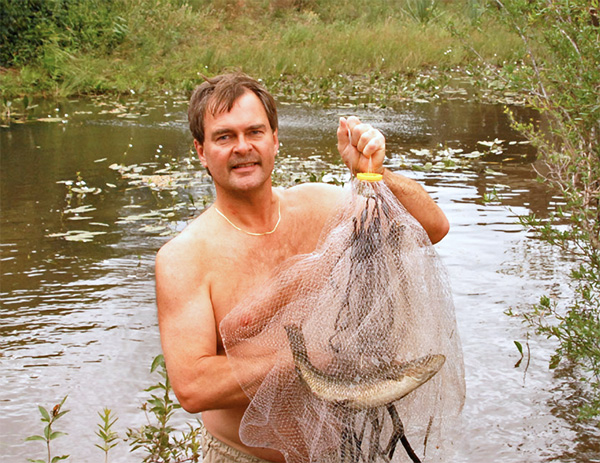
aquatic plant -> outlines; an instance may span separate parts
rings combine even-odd
[[[66,395],[59,404],[56,404],[50,412],[42,406],[38,406],[39,411],[42,416],[41,421],[48,424],[44,427],[43,435],[33,435],[26,438],[25,441],[40,441],[45,442],[47,453],[47,460],[37,459],[29,459],[28,461],[35,463],[55,463],[59,461],[67,459],[69,455],[56,456],[52,457],[51,442],[57,438],[66,435],[66,433],[53,430],[53,426],[57,420],[66,414],[70,410],[61,410],[67,398]]]
[[[163,380],[145,390],[152,394],[147,402],[143,404],[141,408],[146,415],[147,423],[138,429],[127,429],[127,439],[132,451],[143,449],[145,454],[144,462],[176,463],[200,460],[199,424],[195,427],[188,423],[189,431],[180,433],[178,438],[178,431],[171,426],[170,422],[176,410],[182,408],[179,404],[174,402],[171,396],[172,390],[166,370],[163,356],[159,355],[154,360],[151,367],[151,372],[157,371]],[[149,415],[154,415],[154,422]],[[152,393],[158,390],[158,394]]]
[[[105,463],[108,463],[108,452],[118,444],[118,434],[112,430],[112,427],[118,419],[112,415],[112,411],[105,407],[102,412],[103,413],[97,412],[102,422],[98,424],[98,428],[95,434],[103,441],[102,445],[96,444],[94,445],[104,452],[105,456]]]
[[[173,401],[171,396],[172,390],[167,374],[163,356],[159,355],[154,358],[151,367],[151,372],[157,372],[163,379],[145,390],[152,393],[149,399],[140,406],[144,413],[147,423],[137,429],[129,428],[126,432],[126,438],[122,438],[112,429],[117,419],[109,408],[104,408],[102,412],[98,412],[101,421],[97,426],[96,434],[101,440],[102,444],[93,444],[104,452],[106,463],[110,450],[117,446],[121,441],[128,442],[131,451],[143,451],[144,456],[142,461],[149,463],[173,463],[196,462],[200,461],[201,451],[199,436],[200,428],[200,423],[197,419],[195,425],[188,423],[188,431],[184,432],[173,427],[170,423],[175,413],[181,406]],[[59,404],[55,405],[50,412],[40,405],[38,408],[42,416],[41,421],[48,424],[44,427],[43,435],[34,435],[26,438],[25,441],[42,441],[46,443],[47,453],[47,460],[37,459],[28,459],[33,463],[55,463],[67,459],[70,455],[52,456],[50,441],[67,434],[53,430],[54,423],[69,411],[62,408],[68,396],[65,396]]]

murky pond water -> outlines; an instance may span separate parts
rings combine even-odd
[[[151,361],[160,351],[154,299],[153,258],[159,247],[213,200],[211,182],[193,155],[185,120],[186,101],[170,97],[160,101],[112,103],[90,100],[64,102],[34,109],[42,120],[0,128],[1,164],[1,255],[0,453],[2,461],[19,462],[44,456],[41,442],[24,442],[24,437],[43,431],[36,404],[51,407],[66,395],[68,412],[55,428],[70,434],[53,442],[56,455],[71,454],[71,461],[95,461],[103,457],[95,434],[98,412],[107,406],[120,418],[115,427],[124,437],[125,428],[141,426],[146,420],[139,407],[148,395],[142,390],[157,380],[148,373]],[[512,133],[501,108],[457,101],[440,104],[409,104],[395,110],[312,109],[281,104],[281,149],[274,179],[283,186],[317,177],[345,179],[335,153],[335,128],[338,115],[353,112],[382,128],[388,139],[389,166],[421,181],[445,210],[452,225],[451,233],[437,247],[449,269],[465,355],[468,395],[461,427],[455,431],[458,453],[455,462],[600,462],[600,430],[577,421],[574,405],[581,397],[571,371],[547,369],[553,343],[529,333],[521,321],[503,314],[509,308],[516,312],[526,310],[544,293],[566,299],[570,292],[562,270],[566,264],[560,254],[528,236],[516,222],[516,215],[530,211],[545,215],[557,202],[533,177],[531,149]],[[139,461],[122,442],[112,453],[113,462]],[[513,341],[529,344],[530,358],[514,368],[520,356]],[[483,198],[495,191],[499,195],[495,202],[483,202]],[[182,412],[177,423],[193,419]]]

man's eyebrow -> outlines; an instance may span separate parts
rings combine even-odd
[[[260,129],[266,129],[266,125],[261,123],[262,124],[257,124],[249,126],[247,130],[251,130],[249,131]]]
[[[212,137],[216,137],[234,132],[234,130],[230,128],[226,127],[214,130],[211,134]],[[251,131],[256,130],[263,129],[267,128],[265,124],[259,123],[261,124],[258,124],[252,125],[246,128],[246,131]]]
[[[233,130],[229,128],[220,128],[222,129],[217,129],[211,133],[212,138],[213,137],[216,137],[221,135],[231,133]]]

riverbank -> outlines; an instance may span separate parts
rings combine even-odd
[[[55,25],[40,20],[34,41],[12,45],[13,55],[4,56],[0,76],[3,102],[26,97],[65,97],[84,94],[137,94],[167,92],[187,93],[206,77],[237,68],[263,80],[275,94],[297,101],[325,103],[342,98],[360,98],[383,105],[407,98],[427,98],[428,94],[442,92],[450,81],[481,72],[482,65],[505,66],[518,62],[525,53],[519,38],[496,21],[489,7],[472,0],[459,0],[443,3],[432,0],[407,0],[402,2],[356,1],[351,8],[340,9],[333,1],[280,0],[276,2],[213,0],[113,0],[92,9],[97,0],[80,0],[68,11],[54,11]]]

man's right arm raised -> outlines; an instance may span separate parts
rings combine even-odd
[[[201,254],[192,251],[193,247],[185,236],[181,236],[164,245],[156,257],[156,290],[158,317],[162,348],[170,381],[180,403],[185,410],[192,413],[215,409],[242,407],[249,403],[249,399],[242,390],[232,371],[226,355],[218,350],[215,317],[211,301],[209,284],[206,279],[206,269],[202,268]]]

